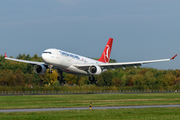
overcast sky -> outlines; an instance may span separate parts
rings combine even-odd
[[[179,54],[180,50],[180,0],[0,0],[0,55],[6,52],[8,56],[17,57],[21,53],[30,54],[32,57],[36,52],[40,57],[43,50],[50,48],[56,48],[81,55],[91,57],[98,58],[100,57],[109,38],[111,36],[114,40],[111,56],[112,59],[116,59],[117,62],[124,62],[139,61],[161,59],[170,58],[176,54]],[[151,67],[159,69],[180,69],[180,55],[175,60],[166,62],[146,64],[142,67]]]

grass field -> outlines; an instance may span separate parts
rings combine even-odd
[[[179,120],[180,118],[180,113],[179,115],[180,108],[139,108],[137,109],[117,109],[97,110],[76,110],[64,111],[60,111],[36,112],[27,112],[7,113],[0,113],[0,119],[3,120],[11,120],[9,119],[18,120],[62,120],[70,120],[68,119],[75,120],[86,120],[90,119],[97,120],[110,120],[114,119],[129,120],[171,120]]]
[[[64,95],[34,95],[14,96],[0,96],[0,109],[8,109],[27,108],[48,108],[67,107],[88,107],[91,102],[93,107],[94,106],[118,106],[137,105],[165,105],[176,104],[180,104],[180,94],[178,93],[153,93],[151,94],[92,94]]]
[[[180,93],[153,93],[151,94],[93,94],[61,95],[35,95],[13,96],[0,96],[0,109],[5,109],[28,108],[47,108],[68,107],[88,107],[92,101],[92,106],[110,106],[145,105],[161,105],[180,104]],[[168,119],[179,120],[180,118],[180,113],[179,115],[180,108],[140,108],[134,109],[117,109],[95,110],[78,110],[58,111],[36,112],[22,112],[4,113],[0,113],[0,120],[7,120],[11,119],[16,120],[42,120],[40,119],[46,120],[53,119],[51,120],[61,119],[65,120],[68,119],[79,120],[83,119],[104,120],[118,119],[129,120],[150,120],[154,119],[159,120],[170,120]]]

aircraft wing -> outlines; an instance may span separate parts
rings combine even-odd
[[[43,62],[39,62],[33,61],[23,60],[12,58],[7,57],[6,53],[5,55],[5,59],[19,62],[28,63],[32,65],[39,65],[43,64],[45,65],[47,64]]]
[[[115,63],[105,63],[91,64],[81,64],[73,65],[76,67],[83,70],[88,70],[89,67],[95,65],[97,65],[103,69],[111,69],[118,68],[122,67],[122,68],[134,66],[134,67],[141,66],[143,64],[151,63],[158,62],[166,61],[173,60],[177,55],[176,53],[176,55],[169,59],[162,59],[156,60],[144,61],[130,62]]]

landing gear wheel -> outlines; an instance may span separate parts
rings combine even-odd
[[[52,70],[48,70],[50,71],[48,72],[52,74],[54,72]]]
[[[66,82],[63,77],[62,79],[59,75],[58,78],[57,78],[60,84],[66,84]]]
[[[96,84],[97,86],[97,81],[94,76],[90,77],[89,78],[89,82],[90,80],[91,84]]]
[[[62,74],[62,71],[58,69],[57,68],[58,74],[61,75],[57,77],[59,78],[57,78],[60,84],[61,85],[62,85],[66,84],[66,80],[65,82],[64,78]]]

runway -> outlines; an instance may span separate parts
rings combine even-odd
[[[8,109],[0,110],[0,113],[5,112],[33,112],[48,111],[56,111],[71,110],[87,110],[90,108],[88,107],[77,107],[73,108],[46,108],[30,109]],[[120,106],[104,107],[92,107],[92,109],[119,109],[121,108],[125,109],[132,108],[152,108],[159,107],[157,108],[166,107],[180,107],[180,105],[146,105],[144,106]]]

